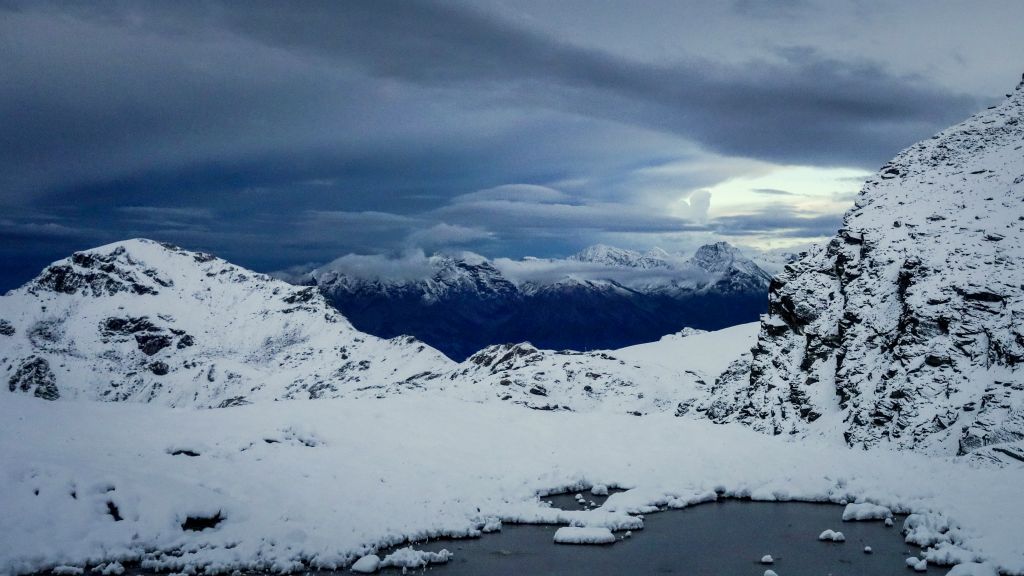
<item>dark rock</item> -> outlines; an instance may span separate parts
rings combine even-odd
[[[225,519],[219,510],[217,513],[211,516],[188,516],[185,521],[181,524],[181,529],[185,531],[201,531],[217,527]]]
[[[151,356],[157,353],[161,350],[171,345],[172,339],[170,336],[158,334],[136,334],[135,337],[138,347],[144,354]]]
[[[0,319],[0,335],[5,336],[11,336],[15,334],[15,329],[7,320]]]
[[[169,366],[164,362],[160,361],[156,361],[149,364],[148,368],[152,373],[156,375],[161,376],[168,374],[169,370]]]
[[[16,391],[27,392],[32,390],[35,397],[47,400],[56,400],[60,397],[55,378],[46,359],[35,356],[31,356],[23,362],[9,380],[9,389],[12,393]]]

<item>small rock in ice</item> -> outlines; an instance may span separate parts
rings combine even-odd
[[[630,538],[632,535],[632,531],[626,531],[624,535],[625,538]]]
[[[845,536],[842,532],[834,531],[828,528],[819,535],[818,539],[822,541],[843,542],[845,541]]]
[[[609,491],[607,486],[602,484],[597,484],[592,487],[590,491],[592,495],[599,496],[604,496],[608,495]]]
[[[351,572],[368,574],[376,572],[379,569],[381,560],[377,555],[370,555],[364,556],[355,562],[350,568]]]
[[[607,544],[614,543],[616,539],[612,532],[608,528],[598,527],[562,527],[555,532],[554,539],[554,543],[565,544]]]
[[[864,551],[865,554],[872,554],[873,552],[873,550],[871,546],[865,546],[863,551]]]
[[[577,501],[583,501],[584,499],[584,498],[581,493],[577,493],[574,497]]]
[[[760,562],[763,564],[773,564],[774,562],[773,556],[769,554],[765,554],[761,559]]]
[[[892,518],[886,518],[883,524],[887,527],[891,527],[895,524]]]
[[[766,569],[763,576],[778,576],[778,574],[774,571],[770,569],[767,570]]]

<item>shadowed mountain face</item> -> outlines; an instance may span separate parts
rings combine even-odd
[[[342,260],[317,271],[304,281],[317,284],[325,297],[350,320],[357,329],[385,338],[409,333],[459,361],[488,345],[527,341],[540,348],[584,350],[611,349],[654,340],[687,327],[711,330],[755,320],[767,309],[766,295],[770,277],[731,245],[719,243],[701,247],[691,259],[654,250],[645,254],[604,246],[593,246],[565,260],[490,261],[477,256],[463,257],[434,256],[427,259],[426,271],[418,278],[373,277],[348,271]]]

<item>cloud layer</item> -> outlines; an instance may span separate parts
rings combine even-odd
[[[947,8],[922,10],[920,31],[910,21],[891,37],[891,55],[878,51],[885,38],[855,44],[851,33],[823,37],[818,30],[886,30],[885,16],[904,18],[905,7],[838,8],[811,1],[762,6],[758,3],[658,3],[646,6],[561,2],[380,0],[234,3],[205,0],[78,3],[12,2],[0,3],[0,118],[0,259],[0,288],[12,287],[67,251],[130,236],[148,236],[213,251],[262,270],[330,259],[339,253],[466,247],[496,255],[558,255],[598,240],[693,235],[692,244],[713,234],[784,237],[827,233],[838,214],[810,213],[792,203],[785,188],[756,190],[763,203],[747,210],[716,214],[724,199],[706,191],[726,179],[780,165],[875,168],[904,146],[966,115],[994,97],[976,82],[1005,74],[1007,86],[1015,79],[978,31],[1024,15],[1021,5],[1006,5],[1001,19],[989,22],[968,6],[959,15],[963,36],[929,34],[933,13],[948,17]],[[903,39],[922,34],[938,43],[912,63]]]

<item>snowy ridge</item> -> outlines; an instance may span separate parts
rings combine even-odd
[[[1024,220],[1021,210],[1024,185],[1024,90],[1020,86],[1004,102],[901,152],[865,185],[838,235],[826,246],[787,266],[770,287],[770,307],[748,365],[738,364],[717,384],[714,398],[703,408],[715,422],[740,421],[774,434],[840,434],[850,446],[890,445],[960,455],[992,445],[977,456],[1013,461],[1020,458],[1024,427]]]
[[[409,337],[383,340],[358,332],[311,287],[296,287],[244,269],[212,256],[146,240],[129,240],[81,252],[50,266],[32,282],[0,298],[0,359],[0,372],[11,391],[48,399],[71,398],[152,402],[172,406],[224,406],[268,399],[332,397],[348,393],[367,383],[398,382],[426,371],[448,369],[452,362],[431,348]]]

